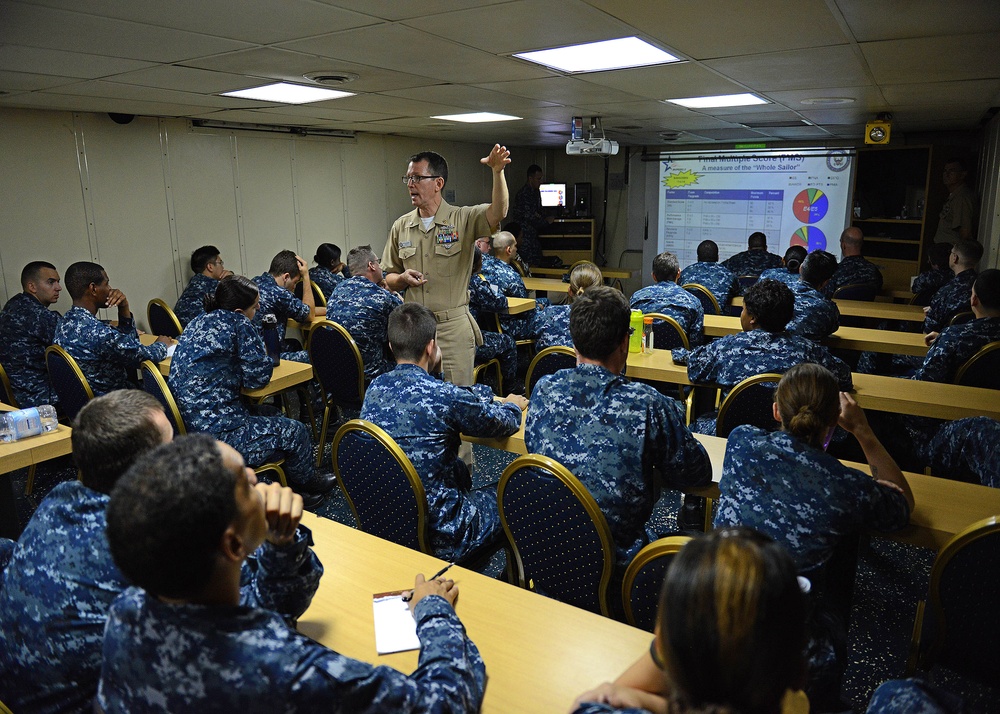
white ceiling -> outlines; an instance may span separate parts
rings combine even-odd
[[[885,110],[893,114],[893,132],[973,129],[1000,100],[1000,0],[503,0],[199,0],[0,0],[0,106],[197,118],[248,123],[318,127],[420,137],[546,146],[565,143],[571,116],[601,116],[608,137],[633,146],[665,143],[659,134],[682,132],[676,143],[794,140],[860,139],[866,122]],[[634,34],[687,60],[682,64],[567,76],[511,57],[512,53]],[[336,88],[358,93],[350,98],[293,106],[223,97],[217,93],[280,80],[304,83],[303,74],[317,71],[358,75],[356,80]],[[662,103],[665,98],[749,92],[772,102],[758,107],[694,111]],[[458,126],[430,116],[488,110],[524,117],[518,122]],[[853,98],[853,103],[832,106],[802,104],[803,100],[826,97]]]

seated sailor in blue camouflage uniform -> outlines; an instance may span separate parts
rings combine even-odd
[[[174,436],[160,404],[148,394],[137,390],[120,390],[91,401],[81,410],[73,427],[73,455],[83,480],[59,484],[42,502],[22,536],[0,597],[0,687],[6,702],[18,710],[40,712],[61,711],[90,711],[100,672],[102,637],[110,603],[129,585],[112,561],[106,538],[106,510],[111,490],[133,461]],[[295,619],[305,610],[323,572],[306,547],[310,541],[308,530],[299,528],[294,544],[279,546],[271,541],[251,556],[241,572],[240,583],[242,604],[268,607]],[[297,498],[287,487],[259,485],[257,489],[266,503],[269,520],[286,519]],[[240,459],[228,446],[218,445],[235,459]]]
[[[817,250],[807,255],[801,266],[799,280],[789,285],[795,297],[793,317],[785,329],[790,333],[803,336],[816,341],[832,335],[839,327],[840,315],[838,306],[821,292],[837,267],[836,257],[825,251]]]
[[[883,277],[879,268],[862,256],[864,236],[860,228],[852,226],[843,231],[840,238],[840,244],[842,257],[833,275],[823,290],[824,295],[832,297],[837,289],[850,285],[874,285],[876,294],[881,291],[883,283]]]
[[[219,280],[234,273],[225,269],[218,247],[207,245],[197,249],[191,254],[190,264],[193,275],[178,299],[173,310],[182,327],[186,327],[189,322],[204,312],[203,302],[205,294],[214,294]]]
[[[650,539],[646,527],[662,483],[673,489],[707,485],[711,480],[711,465],[706,452],[685,426],[684,410],[680,403],[647,385],[631,382],[621,376],[628,354],[630,308],[623,295],[613,287],[592,287],[572,303],[570,322],[578,366],[543,377],[533,389],[525,427],[525,443],[529,452],[551,457],[569,469],[591,493],[607,520],[616,546],[616,558],[620,577],[629,561]]]
[[[524,383],[518,380],[518,358],[516,342],[511,335],[483,329],[482,332],[483,344],[476,347],[475,362],[478,366],[495,358],[499,362],[503,384],[507,392],[523,393]],[[479,320],[481,311],[499,314],[507,310],[507,299],[500,291],[498,287],[490,284],[482,273],[482,265],[486,255],[477,250],[473,257],[473,267],[469,282],[469,309],[474,319]]]
[[[20,278],[22,292],[12,296],[0,313],[0,363],[6,371],[17,405],[24,408],[46,404],[57,406],[58,400],[48,378],[44,352],[52,343],[60,315],[49,307],[57,302],[62,288],[59,275],[53,264],[42,261],[34,261],[23,267]]]
[[[310,286],[309,270],[306,262],[290,250],[282,250],[272,260],[268,271],[253,279],[259,290],[260,306],[253,324],[262,331],[262,317],[266,314],[274,314],[277,320],[278,341],[282,343],[281,358],[304,363],[309,363],[308,351],[293,348],[299,345],[284,342],[286,324],[289,319],[304,323],[317,316],[325,316],[326,306],[316,306],[314,294]],[[300,280],[303,285],[303,296],[301,300],[292,293]]]
[[[718,246],[714,241],[704,240],[698,245],[697,254],[698,261],[684,268],[680,275],[680,284],[685,285],[691,283],[702,285],[714,295],[720,307],[724,312],[726,307],[734,296],[740,294],[740,288],[735,275],[728,269],[718,262],[719,252]]]
[[[313,259],[317,265],[309,271],[310,280],[320,288],[324,296],[328,299],[339,283],[349,278],[348,265],[341,261],[342,250],[336,245],[331,243],[322,243],[318,247]]]
[[[536,315],[536,341],[535,348],[536,354],[547,347],[558,346],[574,347],[570,327],[570,316],[572,303],[588,289],[603,285],[603,274],[594,263],[585,261],[577,264],[571,271],[565,304],[548,306]]]
[[[716,528],[743,524],[767,534],[788,549],[801,575],[811,579],[814,608],[810,624],[810,684],[805,688],[815,711],[838,711],[840,679],[846,664],[846,639],[850,589],[839,571],[835,573],[828,567],[838,546],[865,529],[891,531],[906,527],[914,499],[903,473],[872,431],[863,412],[846,392],[841,392],[836,376],[818,364],[803,364],[789,369],[778,384],[773,410],[775,419],[781,422],[781,431],[771,432],[749,425],[739,426],[729,436],[719,489],[720,496],[714,522]],[[849,468],[824,450],[838,424],[857,438],[871,471],[871,475]]]
[[[128,370],[136,371],[144,360],[159,362],[167,356],[167,347],[177,341],[165,336],[158,337],[153,344],[144,345],[140,342],[126,296],[120,290],[110,287],[107,274],[100,265],[90,262],[77,262],[68,267],[65,277],[65,285],[73,300],[73,306],[58,323],[54,338],[54,344],[61,346],[74,358],[88,382],[96,397],[114,390],[135,387],[135,381],[129,379]],[[98,309],[116,307],[118,315],[118,326],[106,325],[95,317]]]
[[[783,373],[793,366],[805,362],[815,362],[828,368],[835,374],[842,389],[852,389],[851,371],[847,364],[830,354],[827,348],[806,338],[788,333],[785,328],[793,313],[794,298],[790,289],[779,281],[763,280],[751,287],[744,298],[744,305],[740,318],[744,332],[728,335],[691,351],[680,348],[671,351],[675,364],[687,364],[689,379],[693,382],[719,385],[724,391],[723,397],[734,386],[745,379],[763,373],[772,372]],[[697,419],[691,428],[694,432],[715,435],[716,413],[712,412]]]
[[[654,284],[640,289],[631,296],[630,309],[640,310],[643,314],[654,313],[664,314],[675,319],[687,335],[690,345],[696,346],[703,342],[703,333],[704,311],[700,300],[679,286],[679,264],[676,256],[669,252],[662,252],[654,258],[652,266],[652,276]]]
[[[976,268],[983,254],[983,246],[975,241],[960,240],[952,248],[949,259],[949,266],[954,277],[936,292],[929,306],[925,308],[924,333],[939,331],[949,324],[958,313],[968,311],[972,287],[977,275]]]
[[[369,245],[355,247],[348,254],[348,264],[352,278],[339,282],[328,298],[326,309],[327,318],[342,325],[353,337],[359,349],[364,363],[365,379],[369,382],[377,376],[394,368],[395,361],[389,352],[386,333],[389,315],[393,309],[402,303],[402,299],[383,285],[380,261]]]
[[[952,243],[933,243],[929,250],[928,263],[930,269],[922,272],[915,277],[911,285],[911,292],[919,298],[917,304],[927,305],[939,289],[952,279],[953,274],[949,266],[951,251],[953,247]]]
[[[360,417],[384,429],[399,445],[412,463],[423,483],[427,499],[432,550],[437,557],[448,560],[462,560],[484,548],[491,547],[501,532],[495,486],[472,490],[468,468],[458,455],[461,434],[497,438],[512,435],[520,426],[522,410],[527,407],[527,399],[513,394],[495,402],[488,386],[462,387],[436,379],[428,373],[440,371],[441,353],[436,337],[437,327],[433,313],[419,303],[405,303],[390,314],[388,338],[398,364],[393,371],[376,378],[366,392]]]
[[[243,471],[225,462],[210,439],[196,435],[181,438],[138,461],[116,488],[108,508],[108,540],[117,565],[137,587],[128,589],[111,607],[103,651],[103,667],[96,703],[107,714],[134,712],[257,711],[306,712],[475,712],[482,702],[486,667],[452,608],[458,592],[451,580],[426,581],[417,574],[411,605],[421,646],[417,669],[410,675],[344,657],[288,627],[282,617],[266,604],[241,602],[238,585],[241,563],[266,538],[289,543],[302,503],[288,518],[272,519]],[[310,599],[314,588],[303,594]]]
[[[516,241],[513,235],[506,231],[499,231],[492,236],[492,254],[494,261],[483,261],[482,274],[489,283],[497,286],[505,297],[527,298],[527,292],[521,277],[510,264],[517,252]],[[538,310],[514,315],[499,313],[499,320],[502,331],[518,340],[532,338],[534,333],[534,317]]]
[[[934,476],[976,483],[995,488],[1000,488],[1000,422],[985,416],[978,416],[947,422],[941,427],[928,448],[931,472]]]
[[[194,319],[182,334],[171,364],[169,383],[188,431],[209,433],[236,448],[250,465],[261,465],[278,452],[284,455],[287,479],[305,499],[308,507],[316,506],[334,486],[334,477],[316,473],[313,461],[313,448],[308,428],[305,424],[283,416],[252,415],[241,399],[241,390],[262,388],[271,380],[273,364],[252,321],[259,304],[257,286],[245,276],[234,276],[221,280],[214,296],[206,300],[206,313]]]
[[[754,232],[747,239],[748,250],[735,254],[721,264],[736,276],[756,275],[760,276],[763,271],[772,268],[781,267],[781,257],[767,251],[767,236],[761,232]]]
[[[883,682],[875,691],[870,700],[865,714],[962,714],[970,709],[961,697],[923,679],[916,678],[890,680]]]
[[[760,280],[771,279],[780,281],[791,287],[799,280],[801,265],[807,255],[807,251],[805,247],[800,245],[792,245],[786,251],[782,260],[782,266],[778,268],[771,268],[762,272],[760,276]]]

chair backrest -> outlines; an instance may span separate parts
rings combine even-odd
[[[949,326],[964,324],[971,322],[976,318],[972,311],[963,311],[954,315],[949,322]]]
[[[773,412],[774,392],[782,375],[775,373],[764,373],[746,379],[734,386],[720,406],[716,424],[716,436],[727,438],[731,431],[739,425],[748,424],[770,431],[777,429],[779,425],[774,419]]]
[[[60,405],[68,421],[72,421],[83,406],[89,401],[94,398],[94,394],[86,378],[73,358],[61,347],[57,345],[52,345],[45,349],[45,359],[50,381],[59,399]]]
[[[505,469],[498,486],[498,504],[501,521],[514,555],[515,566],[520,585],[567,603],[604,615],[609,615],[608,593],[614,562],[615,548],[607,522],[595,500],[583,485],[564,466],[549,458],[534,454],[518,457]]]
[[[654,336],[653,343],[654,349],[672,349],[682,347],[686,349],[690,347],[687,333],[673,317],[660,313],[647,313],[643,317],[653,317],[653,332]]]
[[[994,389],[1000,389],[1000,340],[986,345],[962,365],[956,373],[955,383],[960,385]]]
[[[632,625],[652,632],[656,624],[659,596],[666,571],[673,558],[687,542],[691,540],[691,536],[670,536],[656,540],[645,546],[637,553],[626,569],[622,589],[623,607],[627,622]]]
[[[412,463],[391,436],[374,424],[360,419],[347,421],[339,430],[333,440],[333,462],[338,482],[356,519],[359,528],[367,533],[422,552],[431,553],[428,532],[428,509],[424,487]]]
[[[163,406],[167,417],[173,428],[175,436],[186,434],[186,428],[176,402],[165,379],[159,371],[158,366],[151,361],[145,359],[140,366],[144,391],[155,397]]]
[[[560,370],[577,366],[574,348],[558,345],[546,348],[536,354],[529,365],[525,378],[526,394],[530,397],[531,390],[535,383],[542,377]]]
[[[325,306],[327,300],[318,284],[311,280],[310,283],[316,306],[321,307]],[[295,296],[302,300],[304,292],[302,283],[301,281],[296,284],[294,291]]]
[[[323,320],[312,327],[308,349],[315,376],[319,381],[325,396],[332,399],[337,405],[359,410],[364,399],[365,389],[364,363],[360,351],[350,333],[341,324],[328,320]]]
[[[706,286],[696,283],[686,283],[681,287],[690,293],[698,299],[701,303],[705,314],[721,315],[721,308],[714,294]]]
[[[736,277],[740,288],[740,295],[745,294],[747,290],[759,281],[759,275],[742,275]]]
[[[1000,610],[996,606],[995,594],[1000,590],[1000,516],[994,516],[974,523],[953,537],[938,554],[931,572],[927,615],[924,622],[934,629],[928,647],[922,647],[921,665],[938,664],[995,687],[1000,669],[1000,649],[995,644],[1000,641]]]
[[[166,302],[158,298],[152,298],[147,305],[147,319],[151,333],[155,335],[177,338],[181,334],[182,326],[173,311]]]
[[[936,290],[927,290],[913,294],[907,304],[925,307],[925,306],[929,306],[934,294],[935,294]]]
[[[835,290],[832,296],[833,299],[845,299],[861,301],[873,301],[878,291],[878,286],[872,283],[859,283],[855,284],[845,285]]]
[[[16,408],[20,407],[13,392],[6,371],[2,365],[0,365],[0,402]]]

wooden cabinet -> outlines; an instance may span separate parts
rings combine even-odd
[[[852,225],[859,227],[865,234],[864,255],[882,270],[885,290],[909,290],[911,277],[920,273],[925,255],[926,202],[929,186],[930,146],[913,147],[860,149],[857,158]]]
[[[566,265],[572,265],[575,261],[584,260],[593,261],[594,249],[594,219],[575,219],[558,219],[552,223],[538,230],[538,239],[544,256],[558,256]]]

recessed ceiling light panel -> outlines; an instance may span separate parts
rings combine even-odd
[[[483,123],[518,120],[522,117],[486,112],[476,112],[461,114],[432,116],[431,118],[456,122],[471,123]]]
[[[723,95],[669,99],[664,101],[693,109],[717,108],[768,104],[768,101],[750,93]]]
[[[354,93],[340,91],[317,87],[312,87],[284,82],[278,83],[229,92],[222,93],[222,96],[234,97],[262,101],[292,104],[301,104],[336,99],[354,95]]]
[[[831,106],[848,104],[855,102],[855,99],[846,97],[818,97],[814,98],[801,99],[800,104],[818,106]]]
[[[621,38],[551,49],[513,54],[519,58],[569,73],[591,72],[654,65],[680,61],[680,59],[636,37]]]

